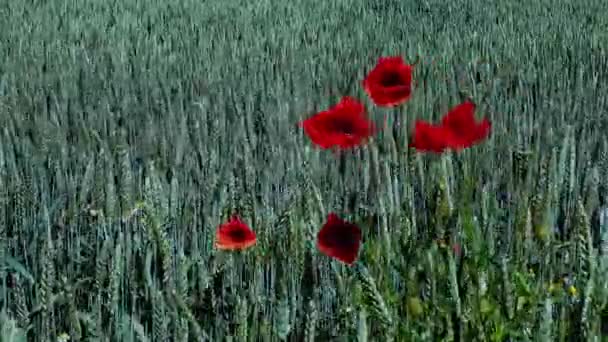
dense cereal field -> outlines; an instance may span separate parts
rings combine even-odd
[[[608,2],[603,0],[406,0],[194,0],[172,1],[144,0],[2,0],[0,8],[0,341],[432,341],[608,341]],[[383,57],[398,57],[392,68],[382,69]]]

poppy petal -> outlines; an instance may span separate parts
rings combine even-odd
[[[300,125],[304,130],[306,134],[313,143],[321,148],[326,149],[332,148],[347,149],[355,147],[364,144],[370,136],[374,134],[375,130],[375,126],[366,116],[365,108],[362,103],[353,98],[347,96],[342,98],[339,103],[325,111],[320,112],[302,121]]]
[[[223,250],[244,250],[256,244],[256,234],[237,216],[232,216],[229,221],[219,226],[216,232],[215,248]]]
[[[451,109],[442,119],[442,125],[448,127],[453,131],[462,134],[469,132],[470,128],[475,126],[475,117],[474,119],[475,104],[467,101]]]
[[[354,224],[345,221],[341,219],[334,213],[329,213],[327,220],[317,235],[317,248],[323,253],[344,263],[351,265],[356,259],[358,254],[362,236],[360,228]]]
[[[409,146],[421,151],[439,153],[441,153],[452,144],[453,137],[451,132],[440,125],[434,125],[424,121],[418,120],[415,124],[413,137]]]
[[[446,114],[442,120],[442,125],[447,129],[451,131],[453,139],[451,139],[450,148],[457,150],[470,147],[478,143],[489,135],[491,127],[490,121],[486,118],[479,123],[476,122],[474,114],[476,105],[469,101],[467,101],[453,108]]]
[[[402,57],[398,56],[392,57],[381,57],[374,68],[368,74],[362,83],[365,91],[376,105],[386,107],[391,107],[399,105],[405,102],[409,99],[411,94],[412,72],[413,66],[405,63]]]

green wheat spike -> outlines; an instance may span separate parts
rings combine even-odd
[[[575,171],[572,167],[571,161],[570,157],[574,155],[570,152],[566,161],[565,174],[563,186],[561,194],[561,204],[563,209],[566,213],[566,221],[570,223],[573,218],[573,212],[576,208],[576,203],[572,201],[574,200],[573,195],[570,190],[570,181],[573,181],[573,177],[575,176]],[[570,147],[569,152],[574,148]]]
[[[165,309],[165,304],[164,299],[161,292],[153,290],[152,299],[152,340],[155,341],[167,341],[169,336],[168,327],[167,313]]]
[[[456,264],[452,253],[448,253],[448,269],[449,275],[448,279],[450,295],[454,305],[454,309],[457,317],[462,321],[462,304],[461,297],[459,292],[459,288],[457,274]]]
[[[597,166],[590,166],[588,170],[587,176],[585,182],[585,189],[582,193],[585,195],[585,199],[584,203],[589,213],[593,213],[600,205],[600,195],[599,191],[600,187],[600,175]],[[592,162],[588,161],[590,163]]]
[[[593,276],[595,280],[594,290],[594,302],[596,310],[599,311],[600,308],[603,308],[605,314],[608,307],[608,278],[606,275],[608,272],[608,258],[604,255],[599,255],[595,254],[596,260]],[[596,329],[601,329],[601,321],[595,320]]]
[[[550,158],[544,155],[541,158],[539,170],[539,173],[537,177],[537,181],[534,190],[536,194],[540,194],[541,197],[544,197],[547,191],[549,185],[550,163]]]
[[[177,267],[176,278],[175,295],[180,301],[184,302],[187,297],[188,299],[188,272],[190,265],[188,258],[184,255],[182,250],[179,255],[177,262],[178,263]],[[188,321],[186,318],[178,316],[175,323],[177,327],[174,330],[176,334],[176,340],[182,340],[187,337],[188,329]]]
[[[252,221],[253,223],[255,220],[255,195],[256,173],[254,161],[250,157],[251,151],[246,152],[245,161],[244,171],[245,177],[245,182],[243,198],[242,204],[243,216]]]
[[[582,333],[585,339],[590,340],[595,334],[592,325],[594,320],[593,317],[597,317],[593,303],[594,299],[593,295],[595,291],[594,289],[597,276],[597,273],[595,269],[596,265],[596,251],[591,249],[589,257],[589,276],[583,291],[583,304],[581,314],[581,321]]]
[[[533,230],[532,223],[532,216],[530,208],[525,202],[518,204],[518,211],[515,218],[515,246],[517,259],[516,264],[519,265],[524,265],[527,261],[527,255],[531,246],[532,230]]]
[[[362,290],[363,299],[363,303],[366,308],[379,323],[382,330],[388,333],[393,329],[393,321],[392,316],[382,296],[378,290],[374,278],[369,273],[366,267],[360,264],[357,264],[357,275],[359,279]]]
[[[279,301],[278,305],[275,309],[275,321],[273,325],[275,332],[281,341],[285,341],[290,334],[292,329],[292,325],[290,321],[290,308],[289,299],[287,296],[283,296]]]
[[[143,212],[142,222],[148,233],[148,237],[155,245],[161,261],[162,279],[163,289],[168,290],[173,289],[173,264],[172,260],[173,256],[170,241],[167,237],[164,227],[160,222],[159,218],[150,207],[144,203],[142,208]]]
[[[256,218],[255,213],[255,203],[253,189],[250,188],[244,191],[241,198],[241,214],[243,218],[249,222],[255,222]]]
[[[317,341],[316,336],[316,329],[317,325],[318,313],[315,303],[314,299],[309,299],[308,306],[306,316],[306,320],[304,336],[304,342],[313,342]]]
[[[600,241],[600,245],[599,249],[600,253],[604,258],[608,257],[608,207],[604,206],[598,210],[599,220],[598,218],[599,228],[598,226]]]
[[[400,243],[400,248],[407,248],[408,245],[415,233],[413,226],[412,221],[404,211],[399,217]]]
[[[18,285],[16,289],[14,294],[15,298],[15,313],[17,317],[18,326],[26,330],[29,326],[30,322],[30,312],[27,306],[25,290],[25,286],[19,276],[15,276]]]
[[[547,198],[549,208],[559,208],[559,195],[560,187],[558,183],[558,176],[557,167],[559,159],[557,149],[555,146],[551,151],[549,159],[549,169],[551,170],[548,182],[549,182],[547,193],[548,199]]]
[[[454,178],[455,180],[454,172],[454,168],[455,170],[452,154],[443,154],[441,161],[442,173],[446,180],[448,187],[450,198],[451,200],[452,198],[451,194],[454,192]],[[467,164],[464,164],[464,177],[470,177],[470,173],[468,169]]]
[[[532,154],[530,151],[522,150],[516,150],[512,152],[514,180],[516,181],[516,187],[520,184],[525,184],[527,177],[529,169],[529,162],[531,158]]]
[[[80,191],[78,199],[78,203],[83,207],[87,202],[87,198],[93,186],[96,167],[96,160],[93,156],[89,161],[86,167],[84,175],[80,183]]]
[[[43,249],[43,256],[41,266],[41,277],[37,290],[38,303],[42,309],[40,317],[41,321],[40,331],[43,331],[48,336],[53,334],[52,328],[53,330],[52,318],[49,312],[52,301],[52,295],[53,297],[52,289],[55,281],[54,272],[52,245],[48,242]]]
[[[288,202],[287,205],[283,211],[278,215],[275,227],[276,228],[275,232],[277,232],[279,240],[285,241],[279,247],[280,253],[287,253],[294,250],[292,246],[298,242],[292,234],[296,233],[294,231],[291,219],[293,211],[293,207]]]
[[[295,273],[294,271],[295,275],[292,274],[289,279],[288,299],[290,307],[290,317],[289,319],[292,324],[292,336],[301,336],[302,325],[299,324],[301,317],[303,303],[301,293],[301,273]]]
[[[238,181],[235,174],[233,172],[230,177],[228,192],[229,191],[230,200],[229,201],[232,214],[233,213],[239,213],[240,215],[240,203],[239,199],[240,190],[238,185]]]
[[[367,323],[367,314],[364,308],[359,309],[359,314],[357,328],[357,342],[367,342],[369,337]]]
[[[382,174],[380,171],[380,167],[379,152],[377,147],[372,144],[369,148],[370,156],[370,160],[369,160],[372,173],[374,178],[370,179],[371,183],[371,189],[373,189],[371,193],[374,197],[383,195],[384,191],[381,187],[382,185]]]
[[[122,239],[122,232],[117,240],[120,241],[116,244],[112,260],[112,266],[109,277],[109,286],[110,290],[109,293],[110,297],[109,300],[110,306],[109,306],[113,321],[112,320],[113,325],[112,326],[116,334],[118,334],[118,328],[120,325],[121,304],[122,290],[122,277],[124,273],[122,253],[123,252],[121,243]]]
[[[590,269],[591,265],[590,261],[593,248],[592,244],[590,220],[585,210],[582,200],[579,198],[577,202],[573,232],[576,239],[576,258],[578,265],[577,274],[584,279],[588,279]]]
[[[237,296],[237,314],[236,312],[237,319],[237,331],[236,336],[238,342],[247,342],[249,337],[248,332],[249,326],[248,322],[249,316],[248,302],[246,297]]]
[[[598,195],[603,196],[604,203],[608,203],[608,139],[603,139],[603,145],[598,162],[600,179],[600,184],[603,189],[603,193]]]
[[[384,254],[387,260],[390,261],[392,257],[392,249],[391,236],[389,232],[388,221],[388,215],[384,201],[382,198],[378,198],[380,216],[381,226],[381,232],[384,242],[383,240],[384,249],[383,247]]]
[[[424,161],[421,155],[421,154],[416,153],[413,157],[413,162],[415,166],[415,176],[418,178],[421,185],[421,189],[426,190],[426,181],[427,179],[424,165]]]
[[[102,242],[100,250],[97,253],[95,263],[95,278],[94,283],[97,295],[100,297],[102,296],[105,289],[104,285],[106,280],[108,264],[107,260],[109,255],[109,251],[112,246],[112,239],[106,239]]]
[[[117,214],[117,197],[115,179],[115,169],[113,164],[111,161],[107,160],[105,164],[106,168],[105,176],[106,174],[105,187],[105,213],[107,217],[111,219],[115,219]]]
[[[176,294],[182,298],[186,298],[188,295],[188,272],[190,268],[191,263],[186,255],[185,256],[183,251],[180,251],[177,257],[177,263],[176,286],[175,291],[176,289]]]
[[[142,277],[141,262],[145,252],[144,245],[139,243],[131,237],[126,237],[127,241],[125,243],[125,260],[124,264],[126,274],[124,276],[126,280],[123,292],[123,297],[129,299],[133,302],[143,302],[146,297],[141,287],[144,285]]]
[[[307,161],[303,161],[301,171],[299,172],[298,183],[301,206],[300,212],[307,214],[311,212],[314,207],[313,201],[313,196],[310,195],[314,190],[312,186],[311,180],[309,176],[306,172],[307,168],[311,166],[309,164]]]
[[[228,220],[235,214],[237,214],[230,200],[226,201],[223,201],[219,214],[220,219],[222,223],[227,221]]]
[[[480,204],[481,208],[480,216],[481,220],[480,225],[481,229],[485,229],[489,228],[490,222],[490,195],[488,190],[489,186],[484,186],[481,190],[481,199]]]
[[[188,119],[186,115],[182,115],[179,125],[179,131],[176,144],[175,151],[175,159],[173,164],[177,167],[182,166],[183,159],[185,152],[188,141],[189,143],[188,128]]]
[[[436,204],[435,205],[434,219],[435,225],[435,235],[441,237],[445,236],[445,225],[451,215],[453,210],[453,206],[452,204],[448,186],[447,179],[444,175],[441,180],[437,187],[437,191],[435,199]]]
[[[171,247],[170,242],[167,238],[164,230],[159,234],[157,234],[157,238],[156,242],[161,256],[161,265],[163,273],[163,288],[167,290],[173,289],[173,267]]]
[[[559,152],[559,159],[558,159],[556,172],[557,176],[557,183],[556,185],[559,189],[560,194],[563,188],[562,187],[565,182],[567,176],[568,168],[568,151],[571,147],[570,140],[570,132],[571,128],[572,127],[568,126],[562,143]]]
[[[554,339],[561,342],[563,342],[567,341],[566,337],[568,333],[568,327],[570,324],[570,319],[568,315],[569,311],[569,308],[564,306],[560,306],[559,309],[559,316],[557,324],[558,325],[557,330],[557,335],[558,337]]]
[[[25,187],[22,182],[18,182],[12,195],[13,199],[12,214],[13,212],[13,222],[18,235],[25,224],[27,218],[26,205],[26,199],[24,193],[24,189]]]
[[[340,211],[345,211],[346,202],[345,197],[344,195],[340,196],[333,196],[333,198],[331,201],[330,208],[333,208],[333,210]]]
[[[93,306],[93,311],[92,316],[94,319],[93,326],[97,327],[94,333],[98,336],[102,328],[104,319],[102,311],[105,304],[108,293],[106,285],[106,281],[108,277],[109,264],[108,262],[110,251],[113,247],[113,239],[105,239],[102,243],[101,248],[97,253],[95,263],[95,276],[94,280],[93,291],[95,299]]]
[[[437,287],[437,279],[439,275],[436,265],[434,261],[437,255],[436,250],[428,249],[425,254],[426,257],[424,262],[427,267],[428,275],[424,279],[422,296],[424,300],[430,300],[433,308],[438,308]],[[408,272],[408,283],[407,285],[408,293],[412,294],[416,294],[418,291],[419,284],[416,278],[416,268],[411,268]]]
[[[549,205],[547,195],[547,190],[549,185],[549,181],[548,177],[549,173],[549,158],[543,157],[541,161],[538,178],[535,187],[534,193],[530,201],[533,218],[533,226],[536,231],[539,227],[545,224],[546,214]]]
[[[25,203],[24,204],[28,210],[25,214],[30,218],[36,211],[37,202],[33,200],[36,198],[36,191],[32,177],[33,170],[24,172],[22,186],[20,190],[22,193],[23,198]]]
[[[150,204],[149,210],[151,210],[163,220],[168,217],[169,210],[168,199],[164,190],[156,168],[152,161],[149,165],[149,171],[144,180],[144,198],[146,202]]]
[[[523,234],[523,244],[524,260],[528,261],[530,257],[531,253],[533,253],[534,247],[534,240],[533,242],[534,234],[534,229],[532,221],[532,214],[531,210],[528,205],[526,210],[524,227]],[[542,230],[541,234],[545,234],[547,232]]]
[[[170,183],[169,188],[170,188],[169,192],[168,205],[168,217],[173,218],[177,217],[178,213],[180,192],[180,185],[177,177],[173,176]]]
[[[540,321],[540,326],[538,332],[538,341],[543,342],[553,342],[552,336],[554,336],[552,331],[553,327],[553,310],[554,304],[551,296],[546,296],[543,307],[544,309],[542,312],[542,317]]]
[[[393,201],[394,208],[391,209],[401,215],[402,205],[401,205],[406,199],[403,190],[405,190],[406,186],[400,182],[401,179],[405,179],[405,164],[399,161],[393,161],[391,165],[392,184],[394,196]]]
[[[307,197],[310,197],[316,200],[319,210],[324,213],[326,212],[321,192],[313,181],[308,172],[309,169],[306,162],[304,163],[305,167],[303,169],[302,174],[304,178],[304,183],[311,192],[306,191]],[[307,195],[312,193],[312,196]]]
[[[255,336],[259,336],[260,325],[260,321],[261,321],[260,317],[263,313],[262,312],[262,307],[253,305],[252,308],[250,317],[248,321],[248,335],[250,340],[255,339]],[[255,302],[259,302],[258,300],[254,300]],[[258,299],[260,299],[259,296]]]
[[[511,279],[512,279],[508,266],[508,261],[506,257],[502,257],[500,261],[500,272],[502,283],[502,297],[506,313],[509,319],[513,319],[514,313],[514,303],[512,286]]]
[[[2,175],[0,173],[0,282],[3,282],[6,276],[6,260],[8,248],[8,242],[6,225],[7,225],[6,215],[7,203],[6,189],[3,185],[2,179]]]
[[[6,184],[4,184],[4,182],[2,178],[4,178],[7,172],[7,162],[5,152],[3,147],[5,146],[1,145],[0,146],[0,184],[1,188],[5,188]],[[0,136],[0,140],[1,140],[3,136],[1,133]]]
[[[125,149],[121,149],[118,154],[120,159],[120,195],[121,210],[125,211],[127,210],[131,210],[133,203],[134,198],[132,196],[134,189],[134,184],[132,170],[131,165],[131,161],[129,152]],[[124,212],[121,214],[125,214]]]
[[[566,179],[568,182],[567,193],[569,196],[573,196],[575,192],[576,181],[577,173],[576,164],[577,158],[576,149],[576,145],[574,142],[576,141],[574,136],[571,137],[572,144],[570,147],[570,152],[568,157],[567,172],[568,177]],[[570,199],[573,200],[573,198]]]

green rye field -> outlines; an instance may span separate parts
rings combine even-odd
[[[309,342],[508,341],[608,341],[608,1],[600,0],[381,0],[185,0],[181,1],[135,0],[1,0],[0,9],[0,341],[305,341]],[[314,147],[297,122],[336,104],[343,95],[358,98],[381,130],[365,145],[343,155]],[[493,127],[487,140],[459,152],[423,153],[407,147],[416,120],[436,121],[468,95],[477,102],[476,116],[489,118]],[[415,64],[411,100],[393,109],[374,107],[360,83],[382,56],[399,56]],[[350,266],[321,253],[314,241],[330,211],[360,226],[363,236],[357,262]],[[225,251],[215,247],[216,228],[236,212],[257,235],[257,243],[244,251]]]

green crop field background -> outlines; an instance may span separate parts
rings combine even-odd
[[[166,0],[2,0],[0,8],[0,341],[463,341],[608,341],[608,1],[600,0],[408,0]],[[460,153],[426,154],[407,148],[415,119],[434,121],[468,95],[478,103],[476,114],[492,120],[489,139]],[[382,132],[362,147],[340,155],[314,147],[297,122],[336,104],[342,95],[360,99]],[[381,56],[401,56],[415,65],[411,100],[390,110],[372,106],[360,83]],[[349,267],[319,252],[314,241],[329,211],[360,225],[364,239],[357,262]],[[214,248],[216,227],[236,212],[257,233],[257,244],[239,253]]]

